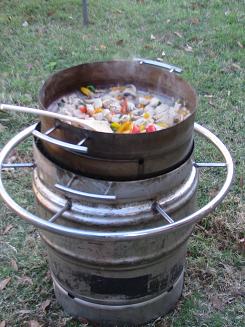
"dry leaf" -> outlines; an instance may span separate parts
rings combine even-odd
[[[0,123],[0,132],[3,132],[6,128],[6,126],[5,126]]]
[[[219,188],[217,187],[213,187],[209,189],[208,193],[212,198],[216,196],[219,191]],[[215,107],[214,103],[213,106]]]
[[[14,271],[18,271],[18,267],[17,263],[13,258],[10,263],[10,264]]]
[[[5,320],[0,322],[0,327],[5,327],[6,325],[6,321]]]
[[[191,24],[196,25],[198,25],[200,22],[198,18],[192,18],[191,20]]]
[[[30,71],[33,67],[34,66],[30,63],[29,62],[26,66]]]
[[[33,284],[33,282],[31,278],[27,276],[20,276],[22,277],[17,276],[17,278],[19,282],[19,283],[24,284],[34,285]]]
[[[244,180],[243,176],[240,176],[239,181],[240,188],[243,189],[244,184]]]
[[[237,43],[240,48],[244,48],[243,44],[239,41],[237,41]]]
[[[211,302],[213,307],[218,310],[222,310],[223,308],[223,304],[221,300],[221,299],[216,296],[212,296],[211,298]]]
[[[51,273],[49,270],[46,274],[46,275],[44,279],[45,280],[51,280]]]
[[[6,226],[2,234],[2,235],[6,235],[14,226],[15,225],[10,224]]]
[[[244,250],[245,252],[245,238],[243,238],[239,240],[239,246],[243,252]]]
[[[39,324],[40,323],[34,320],[31,320],[30,322],[29,320],[28,327],[41,327],[41,325]]]
[[[232,63],[231,66],[233,68],[236,70],[241,70],[241,68],[238,64]]]
[[[103,44],[101,44],[100,47],[100,49],[105,50],[106,48],[107,47]]]
[[[47,14],[48,17],[52,16],[56,13],[53,11],[48,11]]]
[[[123,41],[125,40],[121,39],[117,41],[116,40],[116,45],[120,46],[121,45],[125,42]]]
[[[182,38],[182,34],[177,31],[175,31],[174,34],[178,36],[180,38]]]
[[[186,52],[193,52],[193,48],[187,44],[184,49]]]
[[[33,311],[31,310],[20,310],[15,313],[22,315],[29,314]]]
[[[40,306],[41,310],[43,310],[45,313],[46,307],[47,309],[50,304],[51,302],[48,298],[46,301],[42,302]]]
[[[152,45],[147,44],[143,46],[145,47],[143,48],[148,49],[153,49]]]
[[[152,33],[150,37],[151,40],[155,40],[156,38]]]
[[[9,277],[1,281],[0,282],[0,291],[2,291],[7,285],[10,281],[11,279],[11,277]]]

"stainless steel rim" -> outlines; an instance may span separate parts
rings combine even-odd
[[[86,230],[86,231],[67,227],[45,220],[29,212],[20,206],[13,200],[4,187],[2,180],[2,172],[6,165],[4,165],[4,161],[14,148],[32,134],[37,125],[35,124],[27,128],[15,136],[5,145],[0,154],[0,195],[9,207],[18,215],[27,221],[39,228],[57,234],[82,238],[97,238],[101,240],[113,239],[116,240],[125,240],[135,238],[141,238],[147,236],[152,236],[170,231],[171,230],[176,229],[186,224],[193,224],[214,210],[227,194],[232,182],[234,171],[234,167],[231,155],[225,145],[211,132],[207,129],[196,123],[195,123],[194,128],[197,133],[204,137],[214,145],[220,152],[224,158],[225,163],[209,163],[195,164],[198,168],[205,167],[216,167],[214,166],[226,167],[227,171],[226,178],[223,185],[217,195],[208,203],[200,209],[186,217],[182,218],[182,219],[163,226],[134,231],[124,232],[98,232]]]

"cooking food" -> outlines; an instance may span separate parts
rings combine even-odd
[[[144,133],[149,133],[168,128],[177,124],[184,120],[190,115],[190,111],[186,107],[181,101],[165,96],[164,97],[138,90],[133,84],[122,86],[115,86],[105,89],[97,89],[93,86],[81,86],[80,91],[65,96],[56,101],[50,110],[58,112],[62,114],[74,116],[83,119],[106,121],[115,133],[133,134]]]

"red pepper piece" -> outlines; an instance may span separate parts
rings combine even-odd
[[[156,127],[153,125],[148,125],[146,129],[147,134],[148,133],[155,132],[156,131]]]
[[[87,113],[87,109],[86,106],[80,106],[79,110],[80,110],[81,113]]]
[[[131,132],[133,134],[137,134],[141,132],[139,126],[135,125],[134,125]]]

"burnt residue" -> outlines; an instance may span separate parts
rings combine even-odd
[[[156,294],[161,293],[168,290],[179,277],[183,270],[183,265],[176,265],[170,272],[154,276],[150,275],[146,275],[130,278],[117,278],[105,277],[96,275],[82,274],[84,273],[75,274],[74,279],[81,282],[86,284],[86,288],[89,289],[91,294],[96,294],[108,296],[117,296],[127,298],[135,298],[148,296]]]
[[[99,276],[92,275],[90,281],[91,292],[94,293],[108,295],[123,295],[129,297],[137,297],[142,296],[147,293],[147,289],[148,281],[149,277],[147,275],[133,278],[107,278]]]

